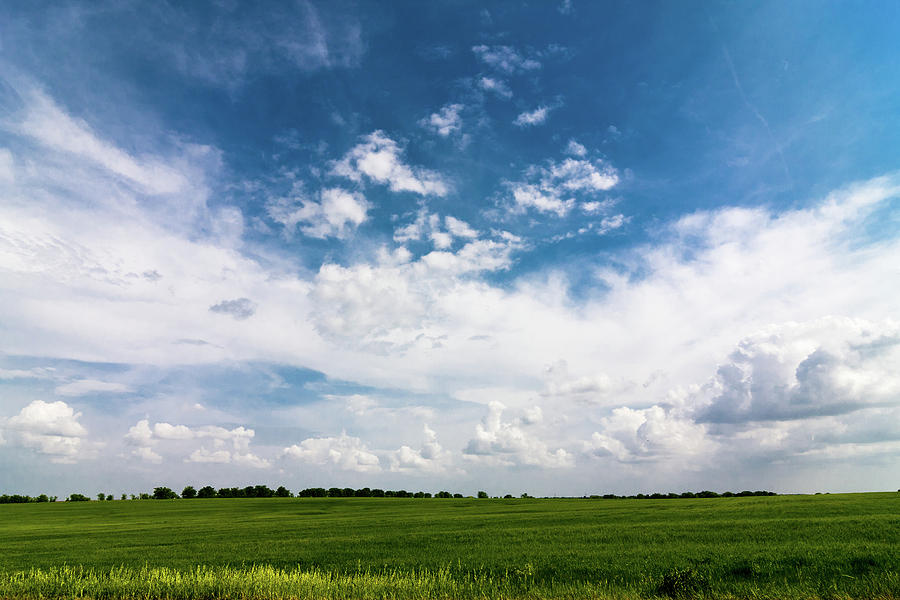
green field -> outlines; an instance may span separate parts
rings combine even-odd
[[[395,598],[560,597],[564,598],[685,596],[757,598],[900,598],[900,493],[663,500],[498,499],[235,499],[97,502],[0,505],[0,597],[127,597],[182,598],[235,597]]]

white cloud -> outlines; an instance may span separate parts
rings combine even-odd
[[[573,156],[579,157],[584,157],[587,153],[586,147],[573,139],[568,142],[565,152]]]
[[[527,428],[542,419],[542,414],[532,409],[526,413],[526,418],[515,421],[502,421],[502,414],[506,407],[500,402],[492,401],[489,405],[489,412],[483,421],[476,425],[475,437],[470,440],[464,450],[465,457],[470,460],[510,466],[515,465],[523,465],[550,468],[568,468],[574,466],[574,455],[561,448],[551,451],[545,443],[529,432]]]
[[[147,463],[156,464],[161,464],[163,460],[162,456],[156,453],[151,447],[145,446],[139,446],[132,451],[132,455]]]
[[[504,80],[498,78],[486,77],[481,77],[478,82],[478,84],[482,90],[492,93],[501,98],[506,99],[511,98],[513,94],[508,85]]]
[[[545,166],[532,166],[525,170],[525,181],[507,182],[512,195],[513,206],[519,213],[531,209],[546,213],[553,213],[560,217],[566,216],[576,205],[576,197],[586,195],[592,196],[611,189],[619,183],[618,173],[615,168],[601,160],[589,160],[566,158],[562,162],[548,161]],[[586,213],[595,214],[608,211],[615,203],[607,201],[600,202],[591,200],[582,202],[581,207]],[[622,225],[625,217],[621,216],[622,221],[616,224],[616,220],[610,220],[601,227],[607,231]]]
[[[473,239],[477,238],[479,234],[467,223],[454,217],[447,215],[445,218],[445,225],[447,229],[453,236],[462,238]]]
[[[77,413],[65,402],[59,401],[50,403],[39,400],[34,400],[16,415],[6,420],[6,431],[15,435],[12,441],[23,447],[32,449],[50,457],[51,462],[64,463],[72,463],[82,458],[89,458],[92,454],[91,449],[84,439],[87,435],[87,431],[78,421],[82,413]]]
[[[153,441],[153,430],[150,428],[148,419],[144,419],[131,427],[125,437],[127,442],[138,446],[149,446]]]
[[[521,127],[533,126],[543,124],[549,115],[550,107],[545,106],[541,106],[531,111],[526,111],[519,114],[513,122],[514,125]]]
[[[155,439],[172,440],[188,440],[195,438],[195,432],[188,427],[183,425],[174,425],[164,422],[154,424],[153,433]]]
[[[442,448],[438,442],[436,433],[427,424],[423,427],[425,441],[419,450],[415,450],[405,445],[392,453],[389,458],[391,471],[406,473],[441,473],[447,471],[451,466],[451,454]]]
[[[191,455],[184,461],[188,462],[205,463],[227,464],[231,462],[231,453],[226,450],[210,451],[203,447],[202,447],[191,453]]]
[[[489,271],[499,271],[511,265],[511,254],[520,245],[515,239],[475,240],[466,243],[455,252],[435,250],[412,262],[407,254],[401,261],[385,256],[380,265],[362,264],[346,267],[334,264],[324,264],[317,274],[311,296],[316,305],[312,317],[320,334],[334,340],[372,348],[407,349],[441,336],[448,330],[444,326],[436,330],[430,325],[446,318],[448,311],[452,313],[459,309],[458,302],[465,301],[466,296],[477,296],[483,288],[482,284],[461,279]]]
[[[448,192],[448,186],[438,173],[423,168],[411,167],[404,163],[401,158],[402,151],[398,144],[381,131],[375,131],[366,136],[339,161],[333,162],[331,170],[332,174],[344,177],[356,182],[361,182],[364,176],[372,181],[387,185],[394,192],[408,191],[422,195],[445,196]]]
[[[423,208],[417,212],[416,217],[414,221],[396,228],[393,237],[395,242],[401,243],[419,240],[426,236],[430,239],[437,250],[446,250],[452,247],[455,239],[475,240],[480,234],[466,222],[449,215],[444,216],[442,229],[440,215],[433,213],[429,213]]]
[[[271,463],[267,460],[248,452],[246,453],[232,452],[223,449],[219,450],[209,450],[204,447],[200,447],[183,460],[184,462],[197,463],[230,464],[259,469],[271,468]]]
[[[49,379],[53,377],[54,369],[50,368],[11,369],[6,369],[0,368],[0,380],[31,379]]]
[[[521,211],[532,208],[540,212],[554,213],[561,218],[567,215],[575,205],[575,200],[571,198],[562,199],[561,191],[556,188],[525,183],[515,183],[511,185],[512,197],[516,207]]]
[[[130,387],[122,383],[108,382],[90,379],[84,379],[75,381],[56,387],[54,392],[58,395],[67,396],[80,396],[98,393],[127,393],[132,391]]]
[[[900,406],[900,375],[896,368],[900,361],[900,325],[893,323],[876,323],[844,318],[827,317],[816,321],[773,326],[743,340],[702,391],[708,399],[696,408],[696,419],[711,423],[737,423],[805,419],[810,417],[840,415],[878,406]]]
[[[343,470],[361,472],[377,472],[381,471],[380,463],[378,457],[370,451],[359,438],[348,436],[345,432],[336,437],[308,438],[299,444],[286,447],[281,456],[303,462],[321,466],[334,466]]]
[[[270,462],[249,452],[249,445],[256,432],[241,426],[230,430],[222,427],[209,425],[194,427],[158,422],[151,427],[148,419],[142,419],[132,426],[124,437],[126,443],[137,447],[130,453],[144,461],[158,464],[163,461],[163,456],[155,451],[154,447],[167,449],[167,453],[184,453],[185,445],[192,446],[189,442],[196,440],[211,439],[218,450],[210,451],[204,446],[194,449],[183,462],[216,463],[230,463],[257,468],[269,468]],[[231,441],[233,452],[220,447]]]
[[[421,126],[426,128],[443,137],[447,137],[451,134],[460,130],[462,126],[462,120],[460,113],[464,107],[462,104],[451,104],[444,106],[438,113],[433,113],[428,117],[418,122]]]
[[[347,237],[367,220],[367,211],[371,206],[360,193],[347,191],[341,188],[326,188],[319,191],[319,202],[305,198],[279,198],[271,200],[267,205],[267,212],[270,218],[284,226],[287,232],[291,232],[298,227],[304,235],[321,239],[332,237],[343,239]]]
[[[660,406],[654,406],[647,409],[615,408],[610,416],[600,419],[601,430],[593,433],[589,442],[585,443],[585,450],[597,456],[611,456],[621,462],[631,462],[649,460],[655,461],[675,458],[682,459],[701,456],[703,462],[694,462],[692,466],[696,468],[706,466],[705,462],[716,451],[715,444],[707,437],[705,427]]]
[[[478,58],[487,65],[504,73],[509,74],[539,69],[541,66],[540,62],[531,58],[526,58],[513,48],[509,46],[501,45],[490,46],[484,45],[475,45],[472,49]]]
[[[28,110],[23,121],[15,126],[15,131],[32,139],[53,150],[66,153],[95,164],[138,186],[144,191],[151,194],[171,194],[190,188],[186,177],[178,170],[152,157],[136,158],[98,136],[85,121],[73,118],[59,108],[53,100],[37,90],[31,90],[27,102]]]

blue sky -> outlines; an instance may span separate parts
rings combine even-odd
[[[896,489],[900,449],[900,235],[900,151],[900,45],[894,31],[900,10],[894,3],[607,3],[570,1],[554,3],[158,3],[29,3],[0,10],[0,489],[54,494],[140,491],[159,485],[349,486],[546,495],[751,488],[791,492]]]

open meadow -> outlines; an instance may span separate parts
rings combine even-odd
[[[900,598],[900,493],[664,500],[303,498],[88,502],[0,505],[0,597],[183,598],[326,598],[557,598],[690,596],[752,598]]]

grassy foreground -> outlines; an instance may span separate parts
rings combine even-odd
[[[681,500],[546,500],[264,499],[145,501],[0,506],[0,598],[633,598],[694,596],[716,598],[900,598],[900,493]]]

